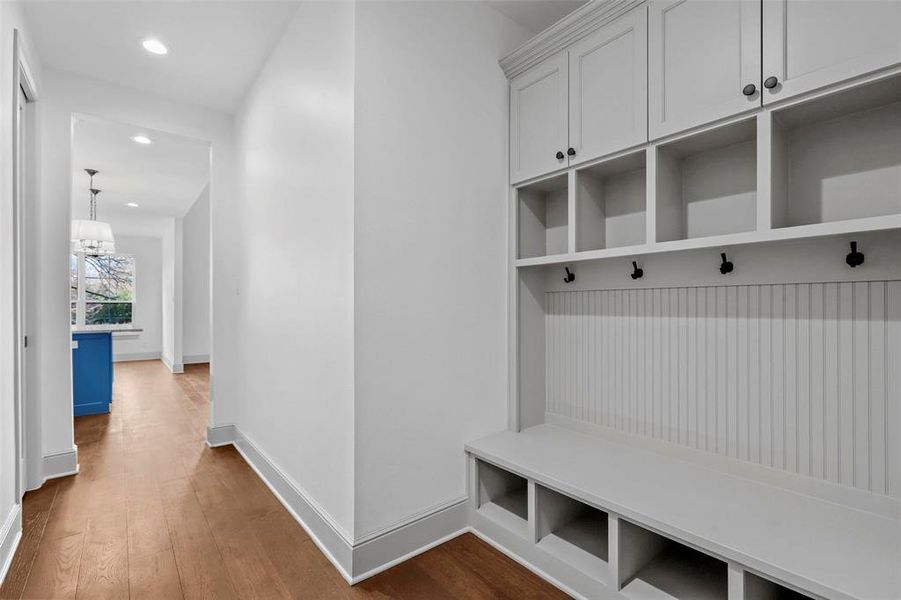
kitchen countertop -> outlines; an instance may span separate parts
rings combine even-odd
[[[79,333],[138,333],[143,332],[143,328],[84,328],[80,329],[72,328],[71,332],[74,334]]]

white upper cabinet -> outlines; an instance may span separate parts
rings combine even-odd
[[[565,51],[544,61],[511,81],[510,128],[511,156],[511,181],[514,183],[540,175],[568,165],[567,151],[568,147],[568,70],[567,53]]]
[[[737,114],[760,106],[761,39],[761,0],[712,1],[708,0],[653,0],[649,6],[649,73],[649,121],[650,137],[654,139]]]
[[[574,164],[635,145],[647,142],[647,20],[645,8],[640,8],[605,26],[573,45],[569,51],[569,142],[570,164]]]
[[[773,102],[901,62],[901,0],[841,0],[823,1],[795,0],[763,0],[764,32],[763,67],[764,103]]]

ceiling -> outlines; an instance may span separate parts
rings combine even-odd
[[[226,112],[234,112],[265,61],[277,43],[298,6],[296,2],[257,0],[231,1],[150,1],[109,0],[105,1],[44,1],[22,2],[22,7],[35,45],[43,65],[120,84]],[[168,46],[169,54],[164,56],[151,55],[139,43],[148,36],[158,38]]]
[[[519,25],[535,34],[539,33],[586,3],[589,0],[487,0],[487,4],[503,14]]]
[[[87,218],[89,202],[89,178],[83,169],[92,168],[99,171],[94,180],[95,187],[103,191],[98,195],[98,220],[110,222],[116,234],[159,236],[172,218],[184,216],[209,181],[210,149],[207,143],[130,125],[92,117],[78,118],[74,128],[72,171],[72,219]],[[152,144],[140,145],[130,139],[136,135],[144,135],[152,140]],[[139,204],[137,208],[126,206],[130,202]]]

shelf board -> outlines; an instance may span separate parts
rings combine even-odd
[[[558,254],[553,255],[525,258],[516,260],[515,263],[517,267],[536,266],[567,263],[571,261],[575,255],[571,254]]]
[[[901,230],[901,214],[796,226],[715,236],[677,240],[572,253],[516,260],[514,265],[518,268],[548,265],[566,264],[597,260],[675,252],[709,248],[721,248],[733,246],[808,239],[896,229]]]

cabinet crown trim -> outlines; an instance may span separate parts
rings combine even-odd
[[[499,63],[508,79],[515,77],[550,56],[564,49],[585,36],[633,9],[644,4],[646,0],[592,0],[543,31],[501,59]]]

